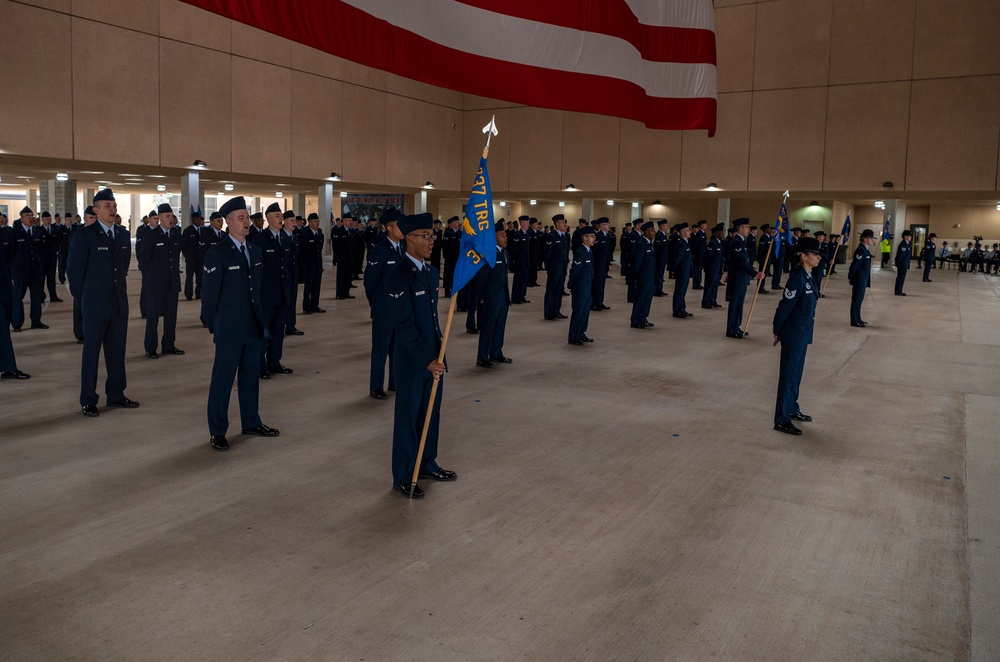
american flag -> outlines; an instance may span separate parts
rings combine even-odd
[[[183,0],[195,6],[355,62],[443,88],[538,107],[602,114],[635,120],[655,129],[705,129],[713,136],[716,126],[716,49],[713,0],[281,0]]]

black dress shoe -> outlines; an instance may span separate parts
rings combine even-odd
[[[174,348],[166,349],[162,351],[162,355],[184,355],[186,352],[175,347]]]
[[[270,380],[271,378],[270,372],[266,370],[264,370],[259,372],[259,378],[263,380]]]
[[[475,364],[479,367],[489,369],[494,367],[493,363],[487,360],[485,361],[481,360],[477,360]]]
[[[568,319],[568,316],[564,315],[560,313],[557,313],[556,316],[559,319]]]
[[[685,316],[688,317],[692,317],[695,316],[691,313],[685,311]]]
[[[140,315],[140,319],[144,320],[148,318],[147,317],[146,315]]]
[[[467,327],[467,333],[470,334],[477,334],[479,333],[478,329],[468,329]]]
[[[934,282],[930,279],[923,279],[923,282]],[[60,299],[59,301],[61,301]]]
[[[774,429],[781,432],[792,435],[802,435],[802,431],[794,425],[790,421],[779,423],[774,425]]]
[[[655,324],[651,322],[647,321],[644,321],[643,324],[647,327],[651,327],[649,328],[655,327]]]
[[[665,296],[665,294],[661,292],[662,293],[654,293],[653,296],[656,297],[661,297]]]
[[[304,310],[303,309],[302,314],[307,315],[312,315],[314,311],[310,310]]]
[[[280,435],[279,430],[271,428],[263,424],[261,424],[253,428],[242,429],[242,434],[247,435],[270,437],[275,437]]]
[[[766,289],[762,289],[758,291],[762,294],[769,294],[770,292],[770,291]]]
[[[297,329],[293,329],[291,330],[287,330],[285,331],[285,335],[289,335],[298,336],[304,335],[304,332],[301,331]]]
[[[530,304],[531,302],[531,301],[526,299],[522,299],[520,303],[525,304]]]
[[[453,481],[457,480],[457,474],[453,471],[440,468],[434,472],[429,474],[423,473],[419,473],[418,475],[420,479],[429,479],[439,481]]]
[[[702,290],[705,289],[701,286],[692,286],[692,289],[695,290]]]
[[[498,357],[491,357],[490,360],[491,362],[496,363],[510,364],[513,362],[511,358],[502,355]]]
[[[802,422],[810,422],[813,420],[812,417],[801,412],[796,412],[788,415],[789,417],[794,420]]]
[[[585,343],[581,340],[572,340],[568,341],[568,345],[569,344],[577,346],[581,346]]]
[[[325,313],[327,312],[325,309],[319,308],[317,308],[313,311],[316,313]]]
[[[712,304],[712,308],[720,308],[722,307],[721,304],[714,303],[716,304]]]
[[[84,405],[82,408],[82,412],[84,416],[91,417],[95,417],[99,416],[99,411],[96,405]]]
[[[12,331],[15,332],[21,332],[22,328],[20,327],[12,327]]]
[[[868,325],[869,324],[865,321],[861,321],[862,326],[867,327]]]
[[[0,379],[18,379],[22,380],[30,378],[30,375],[19,370],[14,370],[12,371],[7,371],[0,373]]]
[[[411,491],[411,484],[393,484],[393,490],[397,491],[403,494],[404,497],[408,498],[417,499],[424,498],[424,493],[418,484],[412,483],[412,494]]]
[[[49,300],[52,302],[62,302],[65,301],[60,298],[56,297],[53,297]]]
[[[130,400],[126,397],[122,397],[122,398],[116,401],[107,403],[108,407],[124,408],[129,409],[134,409],[140,406],[138,402]]]
[[[583,342],[588,343],[592,343],[595,341],[592,339],[585,335],[583,335],[582,340]]]
[[[562,296],[570,296],[570,292],[563,290],[562,292]]]
[[[548,321],[555,321],[557,318],[554,316],[545,316],[544,319]],[[14,330],[18,330],[20,329],[16,329]]]
[[[210,444],[212,449],[223,452],[228,451],[230,447],[226,438],[224,435],[213,435],[210,439]]]
[[[379,389],[380,390],[373,390],[369,392],[369,397],[379,400],[385,400],[389,397],[383,390]]]
[[[467,308],[463,307],[456,307],[456,312],[462,313],[463,312],[467,312]]]
[[[160,355],[155,352],[146,352],[145,355],[147,358],[154,359],[158,359]]]
[[[702,305],[701,307],[704,309],[712,309],[712,306],[710,305]]]
[[[864,328],[865,325],[861,323],[857,323],[853,322],[852,321],[851,326],[854,327]]]
[[[51,328],[47,325],[43,323],[40,323],[36,324],[32,324],[30,328],[33,329],[47,329]]]
[[[269,372],[276,374],[293,374],[293,369],[284,366],[280,364],[276,365],[278,366],[268,368]]]
[[[634,324],[630,324],[631,328],[641,329],[645,329],[647,325],[640,323],[632,323]]]
[[[742,339],[746,336],[740,331],[735,332],[737,333],[728,333],[727,332],[726,337],[737,339]]]
[[[683,314],[673,314],[672,316],[676,318],[686,319],[688,316],[689,315],[685,314],[681,313]]]
[[[390,385],[387,389],[387,391],[391,392],[395,392],[396,390],[395,386]]]

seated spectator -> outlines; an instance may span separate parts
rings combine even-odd
[[[973,246],[972,242],[969,242],[966,248],[962,250],[960,260],[960,270],[963,272],[967,271],[968,266],[971,255],[973,250]]]
[[[939,249],[937,257],[938,259],[938,267],[943,268],[945,263],[951,255],[952,250],[949,246],[948,242],[944,240],[942,247]]]
[[[1000,245],[996,244],[993,244],[992,249],[987,254],[985,260],[985,273],[996,275],[998,270],[998,266],[1000,266]]]

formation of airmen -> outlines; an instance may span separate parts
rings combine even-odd
[[[530,304],[527,294],[545,271],[543,320],[569,320],[567,342],[578,347],[595,342],[587,333],[591,313],[610,311],[605,295],[617,244],[633,329],[650,330],[653,299],[668,296],[666,285],[672,280],[671,317],[693,318],[687,304],[688,290],[699,290],[702,310],[719,309],[718,286],[726,285],[726,337],[743,340],[743,304],[751,281],[759,293],[784,290],[773,320],[774,343],[783,345],[774,429],[791,434],[802,434],[791,421],[811,421],[798,407],[798,390],[816,307],[825,278],[834,268],[841,237],[794,228],[776,257],[777,230],[765,223],[758,232],[746,217],[710,228],[704,219],[693,224],[635,219],[617,236],[607,217],[579,221],[571,235],[564,214],[553,215],[549,227],[529,216],[497,221],[495,267],[484,266],[459,292],[451,291],[463,233],[458,216],[436,222],[429,213],[405,216],[392,207],[378,219],[369,219],[361,228],[349,212],[331,228],[332,266],[336,266],[336,299],[354,299],[355,281],[361,280],[373,323],[369,396],[381,401],[396,393],[392,463],[393,489],[415,499],[424,494],[411,480],[432,385],[442,386],[445,364],[437,357],[443,341],[436,303],[440,284],[466,316],[466,332],[478,335],[476,365],[487,370],[514,361],[503,352],[509,306]],[[196,212],[183,232],[170,205],[160,204],[136,231],[135,251],[141,277],[140,314],[146,321],[143,349],[149,359],[185,353],[175,345],[178,297],[201,301],[201,322],[213,336],[215,354],[207,406],[211,448],[228,451],[229,399],[236,380],[243,435],[278,436],[279,431],[264,424],[258,412],[259,381],[294,372],[282,363],[284,336],[304,334],[296,326],[299,289],[302,285],[301,315],[327,312],[319,306],[326,241],[316,213],[304,218],[273,203],[262,213],[251,214],[243,197],[234,197],[206,221]],[[54,280],[67,281],[74,298],[73,332],[82,349],[80,402],[84,416],[98,417],[97,367],[104,352],[106,406],[131,409],[140,405],[126,396],[125,353],[129,308],[126,281],[134,249],[127,229],[122,227],[112,190],[102,189],[81,217],[42,214],[40,226],[27,206],[12,227],[0,226],[0,366],[4,380],[30,377],[17,369],[9,331],[21,332],[24,322],[23,298],[28,294],[30,329],[47,329],[41,318],[46,284],[49,298],[57,303]],[[871,279],[873,232],[864,231],[847,276],[852,287],[851,326],[865,327],[860,310]],[[418,475],[427,480],[452,481],[458,476],[436,464],[441,397],[434,402]],[[910,232],[906,231],[896,253],[896,294],[901,295],[910,256]],[[569,316],[562,310],[565,296],[570,296]]]

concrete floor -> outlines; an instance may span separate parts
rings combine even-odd
[[[927,284],[911,272],[907,298],[891,297],[892,271],[875,270],[864,330],[849,327],[846,267],[832,281],[818,312],[815,339],[808,356],[801,405],[815,420],[798,439],[771,430],[778,357],[768,331],[777,295],[761,296],[746,342],[724,338],[725,310],[704,311],[691,296],[693,320],[671,319],[669,298],[654,299],[651,331],[631,330],[616,264],[606,300],[613,310],[591,316],[592,347],[566,345],[567,323],[542,320],[542,289],[528,290],[532,304],[511,308],[505,351],[515,362],[488,372],[474,366],[476,338],[455,324],[445,382],[440,462],[461,476],[455,484],[426,484],[427,499],[410,503],[388,489],[393,403],[368,399],[369,323],[365,300],[333,301],[333,271],[327,271],[322,304],[329,313],[299,318],[305,336],[287,340],[285,362],[296,374],[262,383],[261,415],[283,433],[274,441],[231,435],[231,453],[210,451],[205,411],[213,345],[197,320],[198,303],[182,301],[177,340],[187,356],[144,359],[134,278],[127,395],[143,404],[137,411],[103,410],[98,420],[83,419],[77,407],[80,347],[71,339],[71,303],[49,304],[43,318],[53,329],[14,335],[19,365],[33,380],[0,383],[0,660],[434,660],[464,662],[476,660],[1000,660],[1000,528],[996,431],[1000,425],[1000,280],[945,270]]]

